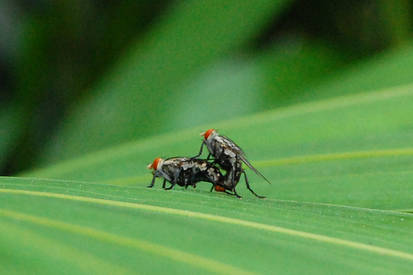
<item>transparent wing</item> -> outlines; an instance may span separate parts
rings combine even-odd
[[[261,177],[270,184],[272,183],[250,163],[247,159],[243,150],[233,141],[227,137],[226,136],[222,136],[222,140],[226,147],[231,150],[235,153],[236,153],[239,158],[253,171],[258,175]]]

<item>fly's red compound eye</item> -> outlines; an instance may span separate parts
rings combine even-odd
[[[204,136],[205,140],[209,138],[208,137],[216,130],[214,129],[210,129],[206,131],[202,133],[201,132],[201,136]]]
[[[157,170],[159,163],[162,159],[158,157],[157,159],[156,157],[152,164],[148,165],[147,167],[148,169],[152,169]]]

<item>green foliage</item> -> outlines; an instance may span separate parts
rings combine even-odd
[[[138,138],[158,133],[162,125],[160,121],[168,119],[175,108],[176,99],[187,94],[182,92],[182,85],[205,67],[229,52],[247,43],[251,38],[275,12],[280,10],[288,1],[238,1],[186,1],[176,6],[148,35],[144,42],[135,47],[132,52],[124,57],[122,61],[113,71],[93,92],[93,101],[78,104],[53,141],[52,147],[47,154],[49,160],[66,158]]]
[[[72,59],[60,62],[89,20],[88,11],[100,10],[86,1],[82,3],[85,12],[74,19],[77,23],[71,27],[72,12],[67,11],[64,4],[58,6],[64,16],[55,17],[51,6],[46,17],[29,17],[23,28],[24,46],[18,71],[19,82],[15,105],[0,110],[0,164],[10,169],[24,162],[30,166],[33,159],[27,152],[44,150],[33,170],[21,172],[20,177],[0,177],[0,273],[83,274],[121,274],[150,273],[154,274],[211,273],[236,274],[252,273],[347,274],[408,274],[413,268],[413,206],[411,202],[413,183],[413,85],[413,47],[409,42],[410,25],[409,2],[402,0],[393,3],[358,1],[350,2],[355,14],[342,14],[342,4],[317,2],[313,13],[331,11],[322,18],[308,18],[309,30],[289,29],[292,22],[303,20],[301,9],[308,4],[303,1],[194,1],[174,2],[150,27],[121,58],[120,62],[84,96],[79,96],[90,79],[99,76],[109,59],[97,61],[97,57],[86,57],[103,66],[96,69],[71,67]],[[249,159],[273,183],[269,184],[247,169],[251,188],[268,199],[259,200],[246,189],[243,178],[237,187],[241,199],[210,191],[210,184],[199,183],[197,188],[162,190],[159,178],[154,188],[146,188],[153,177],[146,167],[155,157],[192,156],[198,152],[201,142],[198,132],[213,128],[235,140],[246,152]],[[126,45],[121,41],[133,33],[133,22],[146,20],[130,18],[122,22],[120,14],[133,14],[131,7],[141,7],[140,3],[126,1],[113,7],[120,13],[115,16],[106,14],[110,26],[98,25],[107,32],[95,35],[102,44],[101,54],[119,56],[108,44],[119,50]],[[65,109],[72,106],[56,133],[46,146],[41,135],[48,126],[32,110],[60,108],[59,104],[52,107],[46,99],[58,89]],[[58,39],[62,26],[69,34],[53,58],[46,41]],[[337,30],[334,47],[325,34]],[[383,50],[386,45],[395,47],[376,55],[365,52]],[[117,32],[116,25],[120,19],[125,32]],[[49,75],[63,77],[55,82],[48,80]],[[149,0],[142,7],[155,8]],[[60,123],[60,117],[53,117],[52,122]],[[270,24],[274,30],[264,30]]]
[[[22,124],[19,118],[19,114],[16,108],[6,108],[0,109],[0,126],[1,124],[0,131],[0,166],[6,161],[6,157],[7,153],[13,149],[14,144],[14,140],[17,138],[22,127]]]
[[[216,126],[239,143],[254,163],[274,183],[270,185],[248,171],[254,190],[269,197],[263,201],[248,193],[242,181],[237,189],[245,197],[240,200],[221,193],[209,192],[209,184],[200,183],[196,189],[163,191],[159,182],[151,190],[145,187],[152,178],[144,166],[157,156],[188,155],[196,153],[200,144],[199,131],[211,125],[202,126],[116,147],[26,174],[32,178],[0,178],[2,202],[0,212],[4,224],[2,238],[15,241],[14,248],[30,246],[40,258],[36,266],[47,262],[51,273],[70,253],[77,254],[70,247],[78,249],[95,263],[85,267],[80,253],[70,263],[75,270],[100,273],[106,267],[97,263],[104,261],[108,271],[118,270],[160,273],[167,267],[170,273],[187,272],[202,272],[237,273],[241,272],[318,274],[323,273],[406,273],[411,269],[413,257],[411,226],[413,222],[412,214],[401,212],[412,208],[411,202],[413,150],[410,140],[413,134],[413,94],[411,86],[401,86],[378,91],[300,104],[221,123]],[[42,244],[62,247],[63,254],[50,258]],[[14,263],[25,256],[17,253],[11,253],[6,261]],[[20,232],[24,238],[18,238],[15,232]],[[32,258],[26,265],[34,264]],[[39,177],[56,179],[44,180]]]
[[[145,166],[158,156],[167,157],[179,155],[189,156],[195,154],[199,150],[200,140],[197,133],[214,126],[238,142],[246,151],[250,159],[257,162],[258,167],[263,163],[262,172],[274,181],[274,185],[259,184],[262,180],[251,175],[253,181],[258,182],[255,187],[262,193],[268,193],[274,196],[302,201],[318,201],[370,207],[388,208],[397,202],[397,208],[407,208],[409,201],[407,191],[410,187],[403,174],[399,175],[401,186],[395,189],[393,184],[387,184],[388,178],[382,174],[388,169],[391,173],[397,166],[397,171],[408,171],[411,166],[409,162],[410,156],[397,152],[384,158],[376,157],[375,151],[411,148],[413,97],[410,86],[401,86],[382,91],[312,102],[283,108],[217,124],[210,124],[127,144],[43,169],[31,172],[27,176],[80,180],[104,181],[121,183],[124,177],[126,182],[142,185],[150,181]],[[350,153],[348,158],[324,162],[310,162],[305,165],[284,165],[280,167],[269,165],[274,160],[300,156],[309,156],[323,154],[341,154]],[[373,157],[359,160],[358,151],[369,151]],[[360,172],[367,173],[363,181],[356,177]],[[335,194],[340,189],[343,196]]]

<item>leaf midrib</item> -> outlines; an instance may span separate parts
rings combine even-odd
[[[299,205],[307,205],[331,207],[340,208],[351,209],[359,211],[374,213],[395,214],[402,216],[408,217],[413,214],[407,213],[403,213],[410,210],[388,209],[384,209],[370,208],[357,206],[332,203],[304,201],[290,200],[281,199],[267,198],[264,200],[276,203],[293,203]],[[8,177],[0,176],[0,179],[9,179],[11,178],[19,180],[39,180],[53,182],[69,183],[90,185],[109,186],[116,188],[121,187],[118,185],[106,183],[87,181],[59,180],[44,178],[18,177]],[[169,193],[178,193],[182,195],[202,197],[205,199],[212,199],[210,196],[197,192],[189,192],[178,190],[168,190]],[[82,193],[88,194],[92,194],[106,197],[128,199],[128,200],[141,201],[136,198],[131,198],[110,194],[81,190]],[[53,189],[77,192],[80,190],[66,187],[65,188],[58,186],[48,186],[49,189]],[[0,186],[7,187],[13,187],[17,186],[22,187],[30,187],[30,185],[17,183],[14,183],[10,185],[2,183]],[[129,189],[134,190],[138,189],[147,190],[147,187],[135,186],[121,186],[122,189]],[[255,205],[255,198],[251,201],[245,200],[237,200],[238,203],[249,205]],[[229,199],[217,196],[212,200],[218,200],[227,201]],[[166,192],[162,189],[151,189],[151,191],[158,192]],[[17,189],[16,190],[32,191],[34,190]],[[5,189],[9,189],[7,188],[0,188],[0,190]],[[87,197],[86,195],[81,197]]]

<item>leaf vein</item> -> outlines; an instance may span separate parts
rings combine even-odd
[[[10,189],[0,189],[0,193],[19,194],[45,197],[63,199],[106,205],[151,211],[155,212],[201,219],[247,227],[277,233],[293,236],[325,243],[336,245],[338,245],[382,255],[413,261],[413,254],[392,249],[346,240],[333,237],[286,228],[272,225],[265,224],[233,218],[215,215],[197,212],[185,210],[143,204],[127,202],[108,200],[86,197],[52,193]]]

